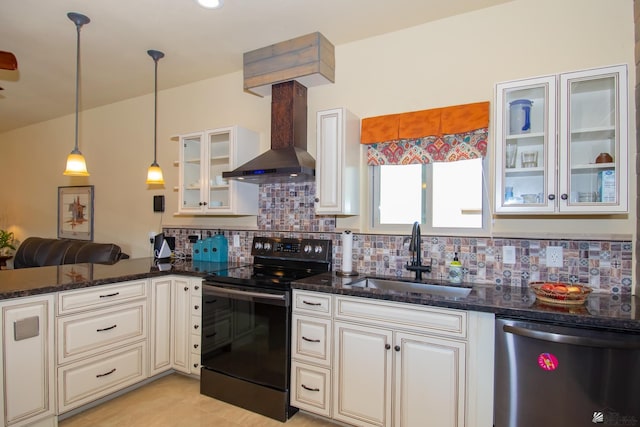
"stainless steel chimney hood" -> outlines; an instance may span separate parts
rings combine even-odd
[[[307,143],[307,88],[295,80],[282,83],[274,84],[272,88],[271,119],[271,149],[252,160],[229,172],[223,172],[223,178],[241,180],[252,183],[297,182],[315,181],[315,159],[306,151]]]

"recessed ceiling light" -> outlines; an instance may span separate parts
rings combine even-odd
[[[196,0],[199,5],[205,8],[212,9],[220,8],[223,4],[223,0]]]

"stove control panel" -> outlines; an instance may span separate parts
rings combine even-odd
[[[254,256],[276,258],[330,262],[332,255],[332,247],[331,240],[317,239],[304,239],[282,238],[260,237],[254,237],[251,254]]]

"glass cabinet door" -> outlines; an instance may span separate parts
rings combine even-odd
[[[233,169],[231,165],[230,158],[232,134],[230,129],[221,129],[216,131],[208,132],[206,136],[208,147],[207,151],[208,167],[206,179],[208,179],[207,198],[207,205],[204,209],[214,211],[218,210],[228,209],[230,205],[230,183],[222,178],[222,173]]]
[[[572,211],[627,211],[627,87],[626,65],[601,69],[562,74],[560,78],[561,86],[561,117],[566,119],[561,122],[560,145],[561,160],[560,173],[561,210]]]
[[[202,206],[201,188],[205,184],[202,180],[201,165],[202,147],[203,133],[196,133],[181,136],[180,141],[180,186],[181,202],[180,211],[200,211]]]
[[[553,212],[555,203],[554,184],[555,162],[555,76],[497,84],[497,128],[496,133],[497,150],[496,169],[499,194],[496,194],[496,211],[501,212]]]

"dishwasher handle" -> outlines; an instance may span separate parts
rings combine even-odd
[[[509,333],[525,337],[564,344],[595,347],[613,349],[640,349],[640,340],[631,340],[590,337],[576,336],[567,334],[535,330],[509,325],[503,325],[503,331]]]

